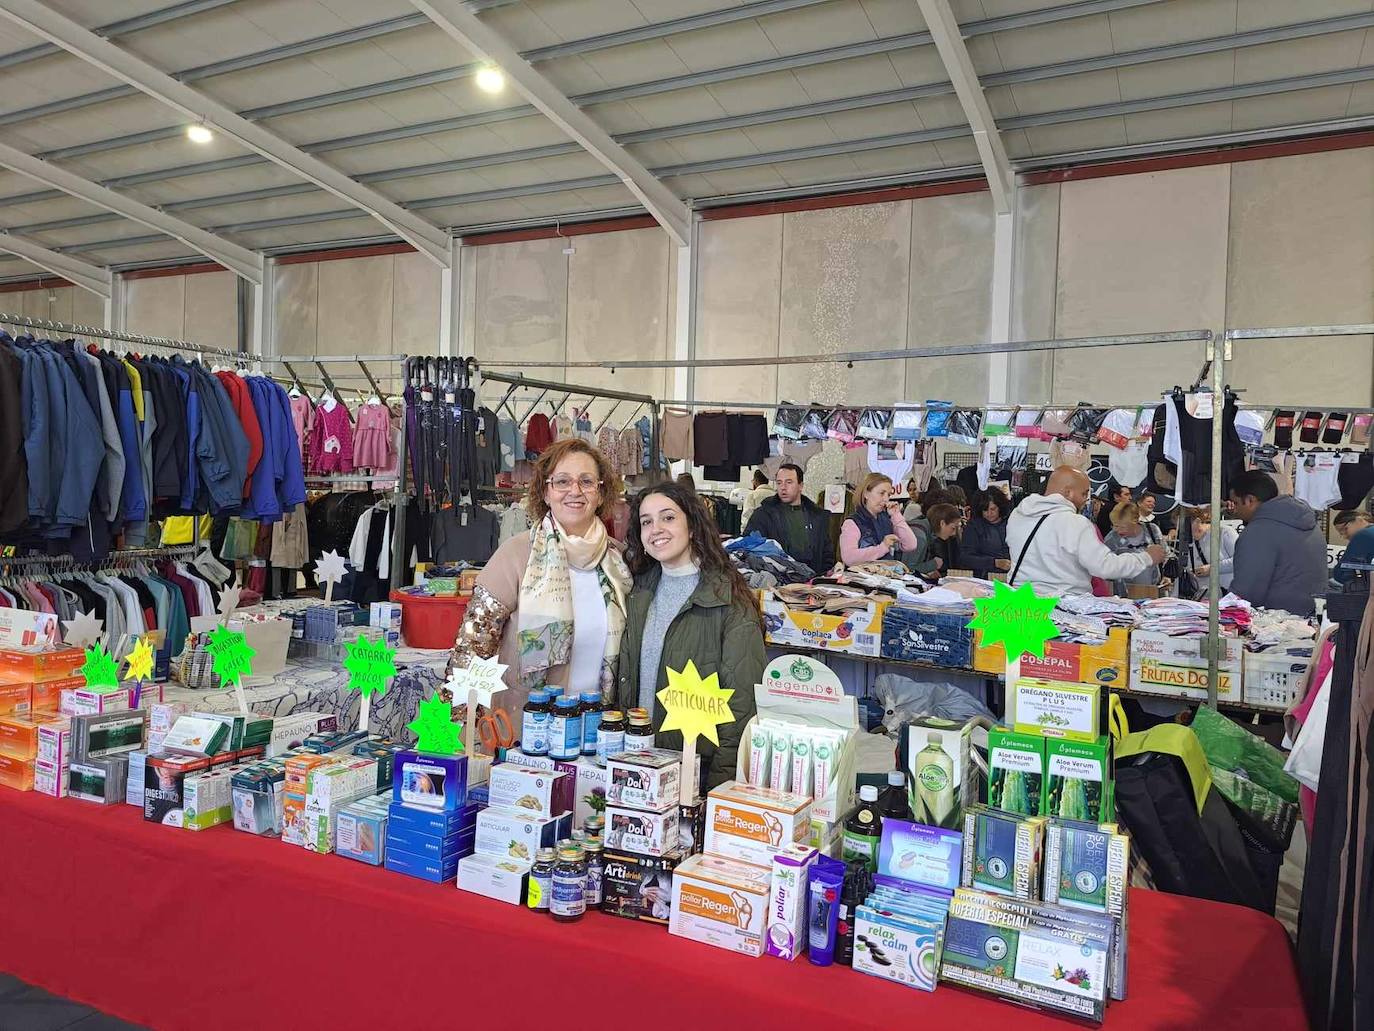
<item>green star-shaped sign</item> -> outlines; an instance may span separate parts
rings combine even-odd
[[[210,631],[207,649],[212,659],[212,672],[220,678],[222,686],[241,685],[243,676],[251,674],[251,661],[256,651],[248,646],[243,632],[229,630],[225,625],[219,625]]]
[[[967,626],[983,633],[983,645],[1004,644],[1007,662],[1012,662],[1027,654],[1043,658],[1045,641],[1058,636],[1058,629],[1050,616],[1058,602],[1058,598],[1042,598],[1036,595],[1032,583],[1026,582],[1014,589],[994,580],[994,597],[974,599],[976,616]]]
[[[348,689],[358,691],[369,700],[375,694],[384,695],[390,680],[396,676],[397,672],[394,661],[396,649],[387,645],[384,641],[372,641],[360,636],[346,645],[346,657],[343,664],[349,674]]]
[[[462,724],[453,722],[451,705],[436,694],[420,702],[416,719],[406,726],[417,736],[417,751],[441,755],[454,755],[463,751],[461,736]]]
[[[85,678],[86,688],[102,693],[111,693],[118,689],[117,665],[102,644],[98,643],[85,649],[86,662],[78,669]]]

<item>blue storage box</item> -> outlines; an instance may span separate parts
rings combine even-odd
[[[973,617],[967,613],[938,613],[893,605],[887,609],[883,620],[881,654],[885,658],[969,669],[972,659],[973,632],[967,625]]]
[[[388,849],[384,861],[384,867],[388,870],[427,880],[436,883],[456,880],[458,864],[461,855],[457,853],[441,861],[430,858]]]
[[[407,806],[436,811],[460,811],[466,806],[468,756],[441,755],[405,750],[395,755],[393,778],[393,800]]]

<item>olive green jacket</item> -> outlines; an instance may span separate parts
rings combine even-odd
[[[734,692],[728,701],[736,722],[718,727],[719,747],[704,738],[698,739],[697,752],[708,764],[703,792],[735,777],[738,747],[745,727],[756,710],[754,688],[761,681],[766,662],[763,634],[756,612],[732,599],[730,583],[723,574],[705,574],[683,609],[672,621],[665,638],[655,692],[667,687],[667,669],[682,670],[690,659],[703,678],[717,673],[720,687]],[[658,565],[637,579],[627,602],[627,620],[621,646],[615,704],[623,711],[638,705],[641,648],[648,611],[662,574]],[[680,732],[657,732],[656,746],[677,750],[683,747]],[[661,701],[654,700],[653,726],[660,729],[666,715]]]

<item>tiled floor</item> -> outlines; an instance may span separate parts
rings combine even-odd
[[[54,996],[4,973],[0,973],[0,1031],[142,1031],[138,1027],[74,1002]]]

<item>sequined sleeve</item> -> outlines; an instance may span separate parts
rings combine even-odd
[[[499,653],[502,637],[513,610],[480,585],[475,588],[469,603],[454,646],[451,652],[446,673],[455,669],[466,668],[472,658],[493,658]]]

